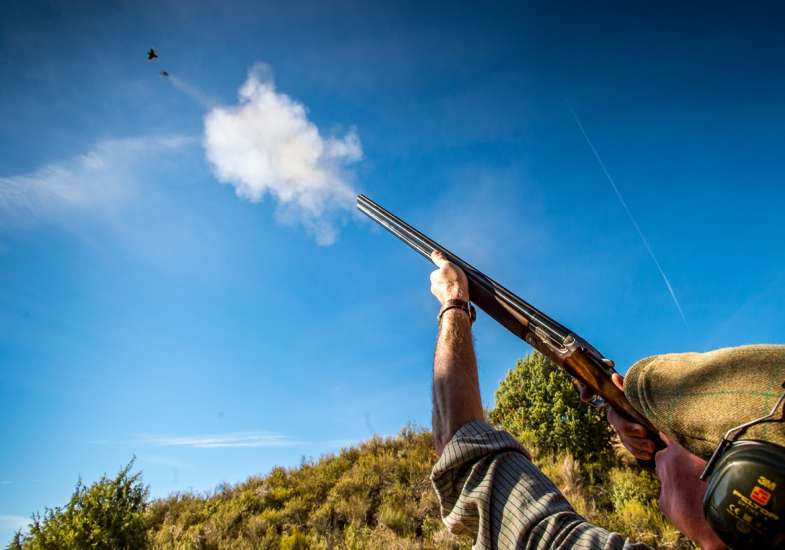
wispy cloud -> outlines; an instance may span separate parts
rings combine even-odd
[[[0,216],[29,220],[29,216],[44,217],[69,212],[79,212],[110,207],[126,200],[135,192],[136,185],[135,174],[139,164],[155,155],[179,149],[194,141],[191,137],[179,135],[143,136],[120,139],[110,139],[99,142],[90,150],[73,158],[46,164],[26,174],[0,176]]]
[[[143,436],[144,442],[154,446],[197,448],[201,449],[218,448],[252,448],[275,447],[290,447],[299,445],[303,443],[287,436],[263,432],[245,432],[213,435],[181,436]]]
[[[285,223],[299,222],[323,245],[332,244],[337,237],[335,213],[352,208],[355,194],[344,167],[361,159],[363,154],[359,139],[353,130],[342,136],[323,136],[315,124],[308,119],[306,106],[278,91],[272,79],[270,70],[266,65],[256,64],[249,72],[247,79],[239,91],[239,103],[235,106],[214,108],[206,115],[204,142],[207,157],[216,178],[221,182],[234,186],[237,196],[259,203],[268,192],[278,203],[278,218]]]
[[[0,515],[0,529],[9,530],[13,530],[26,529],[31,522],[30,518],[18,515]]]

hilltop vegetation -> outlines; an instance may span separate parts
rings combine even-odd
[[[7,548],[30,550],[73,548],[210,550],[273,548],[288,549],[323,548],[462,549],[472,547],[469,538],[451,536],[440,522],[438,502],[429,482],[429,472],[436,458],[430,433],[406,426],[397,437],[373,439],[295,468],[276,468],[264,477],[253,477],[237,485],[223,485],[208,495],[181,493],[151,501],[139,473],[131,474],[132,464],[126,466],[113,478],[104,477],[89,487],[79,484],[66,507],[45,510],[43,516],[34,516],[28,535],[18,534]],[[500,385],[490,419],[520,438],[532,452],[537,464],[553,479],[577,510],[591,521],[639,540],[665,548],[692,547],[663,517],[656,506],[658,483],[649,473],[640,470],[625,452],[611,444],[613,437],[601,413],[580,403],[566,376],[552,362],[535,353],[521,360]]]
[[[268,548],[294,549],[305,548],[469,548],[471,543],[450,536],[439,522],[438,505],[428,479],[430,467],[435,459],[430,433],[405,428],[396,438],[376,438],[332,456],[293,469],[275,468],[268,476],[252,478],[236,486],[220,487],[210,498],[201,498],[188,494],[180,494],[152,503],[149,509],[148,523],[152,548],[235,549]]]
[[[140,497],[147,493],[138,474],[131,475],[129,464],[114,479],[104,478],[88,489],[79,484],[67,506],[45,512],[44,516],[35,520],[29,537],[18,536],[9,549],[113,548],[192,549],[206,550],[276,548],[286,549],[325,548],[428,548],[453,549],[470,548],[471,540],[454,537],[445,530],[439,518],[438,504],[429,482],[430,467],[436,459],[431,434],[407,426],[395,438],[375,438],[331,456],[290,469],[277,467],[265,477],[253,477],[235,486],[223,485],[208,496],[182,492],[140,505]]]

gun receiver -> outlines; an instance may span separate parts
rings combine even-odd
[[[629,403],[624,394],[612,381],[611,375],[615,372],[613,362],[602,355],[592,346],[569,329],[551,318],[501,285],[373,201],[364,195],[357,195],[357,208],[429,260],[432,252],[438,250],[450,261],[460,267],[467,276],[471,301],[511,332],[560,365],[573,379],[593,392],[592,404],[598,405],[607,404],[629,419],[642,425],[649,431],[648,437],[657,443],[661,441],[655,427]]]

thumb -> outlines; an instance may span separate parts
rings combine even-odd
[[[624,383],[623,382],[623,378],[620,374],[616,373],[612,373],[612,380],[614,384],[615,385],[621,390],[623,390]]]
[[[440,250],[434,250],[431,254],[430,258],[435,265],[440,268],[444,267],[449,261]]]

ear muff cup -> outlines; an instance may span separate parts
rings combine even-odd
[[[742,440],[731,444],[719,459],[709,479],[703,503],[705,517],[718,536],[731,548],[738,550],[753,548],[785,549],[785,448],[769,442],[753,440]]]

